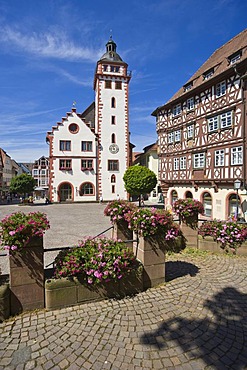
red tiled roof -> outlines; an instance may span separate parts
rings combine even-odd
[[[232,67],[232,66],[229,62],[228,57],[241,50],[242,50],[242,55],[239,61],[236,62],[236,64],[241,62],[247,58],[247,28],[240,33],[218,49],[209,57],[206,61],[185,84],[185,85],[180,88],[166,104],[168,104],[179,98],[184,94],[188,94],[188,91],[185,91],[184,87],[191,82],[194,84],[190,90],[189,89],[190,93],[194,89],[199,86],[204,82],[206,82],[203,75],[208,71],[213,68],[214,68],[213,78],[219,75]]]

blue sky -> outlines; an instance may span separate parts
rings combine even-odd
[[[117,51],[132,71],[132,79],[130,83],[130,120],[131,142],[136,145],[135,151],[139,151],[156,140],[155,118],[150,115],[156,107],[165,103],[190,77],[215,50],[237,34],[246,28],[247,1],[241,0],[163,0],[66,0],[0,0],[0,110],[1,114],[0,127],[0,146],[13,158],[19,162],[29,162],[48,154],[48,147],[45,141],[47,131],[71,109],[73,101],[77,102],[77,112],[81,112],[94,100],[93,81],[96,63],[105,50],[105,45],[112,31],[113,38],[117,45]]]

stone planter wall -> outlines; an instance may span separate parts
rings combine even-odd
[[[165,282],[165,246],[159,238],[155,237],[139,237],[139,243],[133,243],[133,250],[134,254],[139,261],[143,264],[144,271],[143,272],[143,285],[144,289],[156,286],[160,284]]]
[[[213,237],[209,236],[207,236],[204,238],[203,239],[200,235],[198,238],[198,249],[206,251],[207,250],[212,252],[221,253],[225,254],[226,252],[222,249],[218,243],[213,240]],[[237,248],[237,252],[236,254],[240,256],[247,256],[247,242],[244,242],[241,247]]]
[[[0,285],[0,322],[4,321],[5,319],[9,318],[10,314],[10,292],[9,285],[7,284],[2,284],[4,285]]]
[[[127,221],[123,220],[113,224],[112,234],[112,238],[115,239],[119,239],[123,241],[132,240],[133,240],[133,231],[128,228],[128,224]],[[132,246],[132,242],[127,242],[126,244],[126,248],[127,246],[132,252],[133,247]]]
[[[143,272],[143,267],[140,266],[136,269],[135,269],[125,277],[116,282],[103,284],[96,287],[86,286],[77,278],[72,278],[50,279],[45,282],[45,295],[46,309],[50,310],[84,303],[92,301],[97,301],[109,298],[120,298],[138,293],[143,291],[143,282],[142,278]]]
[[[34,237],[27,246],[21,250],[12,251],[9,258],[10,268],[10,286],[11,294],[10,301],[11,307],[10,312],[12,316],[26,310],[31,310],[40,308],[44,308],[44,274],[43,251],[43,238]]]

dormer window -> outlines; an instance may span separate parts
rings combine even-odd
[[[191,82],[185,85],[184,86],[184,92],[188,91],[192,88],[193,84],[193,82]]]
[[[212,77],[214,73],[214,68],[212,68],[210,69],[203,74],[203,79],[206,80]]]
[[[230,64],[234,64],[239,60],[240,60],[242,55],[242,51],[239,51],[231,55],[228,59],[228,60]]]

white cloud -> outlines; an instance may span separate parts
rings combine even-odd
[[[6,26],[1,29],[0,42],[8,48],[9,52],[13,52],[13,45],[17,48],[15,51],[24,51],[34,55],[41,56],[49,58],[53,58],[66,60],[73,61],[83,60],[95,63],[95,60],[97,60],[101,54],[103,50],[94,50],[87,47],[82,48],[77,46],[71,41],[68,38],[65,34],[61,32],[52,34],[50,32],[37,34],[35,31],[31,34],[24,34],[17,30],[13,29],[8,26]]]

